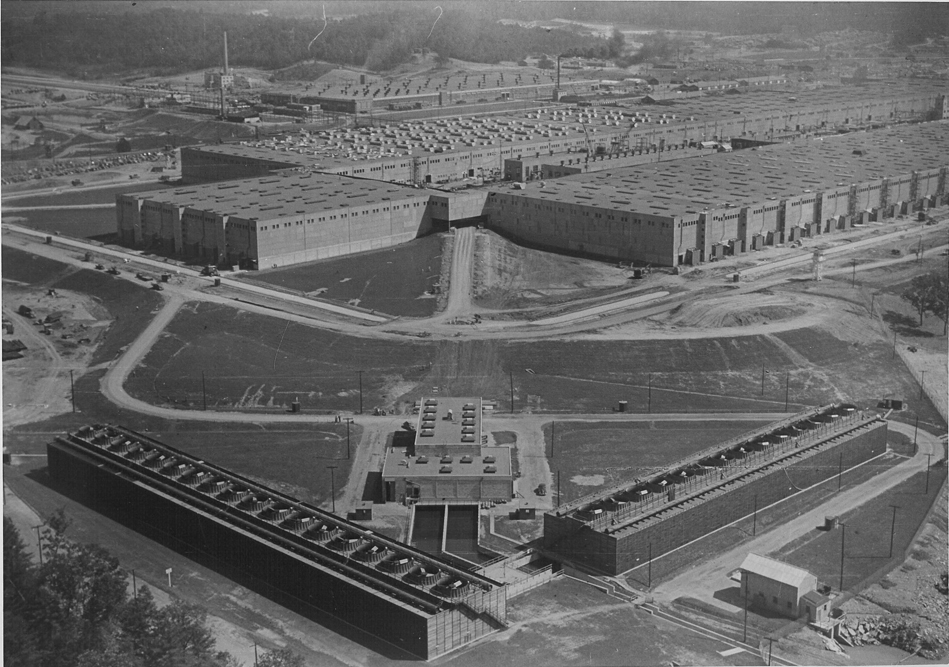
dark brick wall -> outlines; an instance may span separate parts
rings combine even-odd
[[[690,509],[641,530],[624,534],[607,535],[585,527],[571,533],[572,520],[545,515],[545,545],[571,562],[586,565],[600,571],[614,575],[647,562],[650,552],[654,558],[752,513],[757,495],[757,506],[761,508],[787,498],[802,489],[837,475],[841,462],[844,470],[883,453],[886,448],[886,422],[877,422],[850,436],[840,443],[796,463],[735,487]]]

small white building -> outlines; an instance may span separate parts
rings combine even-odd
[[[805,614],[805,596],[817,590],[817,581],[816,576],[807,571],[773,559],[750,553],[742,563],[739,569],[741,576],[741,595],[743,600],[747,599],[749,607],[755,607],[796,619]]]

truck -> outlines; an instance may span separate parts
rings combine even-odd
[[[203,276],[219,276],[220,274],[217,268],[212,265],[207,265],[202,269],[201,274]]]
[[[33,319],[34,313],[32,309],[24,304],[21,304],[18,309],[17,313],[28,319]]]

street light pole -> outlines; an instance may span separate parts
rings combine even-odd
[[[334,514],[336,513],[335,496],[335,470],[339,466],[327,466],[331,473],[332,512]]]

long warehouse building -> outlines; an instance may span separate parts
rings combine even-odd
[[[666,266],[693,265],[774,245],[821,235],[947,203],[947,171],[949,167],[949,122],[941,121],[852,134],[794,144],[779,144],[691,159],[624,168],[527,184],[521,189],[491,191],[485,209],[489,227],[527,244],[610,259]]]
[[[850,405],[830,405],[810,410],[756,432],[707,449],[646,478],[623,483],[566,504],[544,515],[544,548],[552,557],[615,576],[641,565],[762,508],[785,499],[791,495],[886,452],[887,423],[874,413],[863,412]]]
[[[505,627],[506,586],[374,532],[143,435],[118,426],[96,424],[59,438],[47,446],[50,475],[54,483],[87,505],[192,558],[224,572],[248,586],[318,620],[328,614],[361,641],[380,640],[397,649],[401,660],[408,654],[428,661]]]

